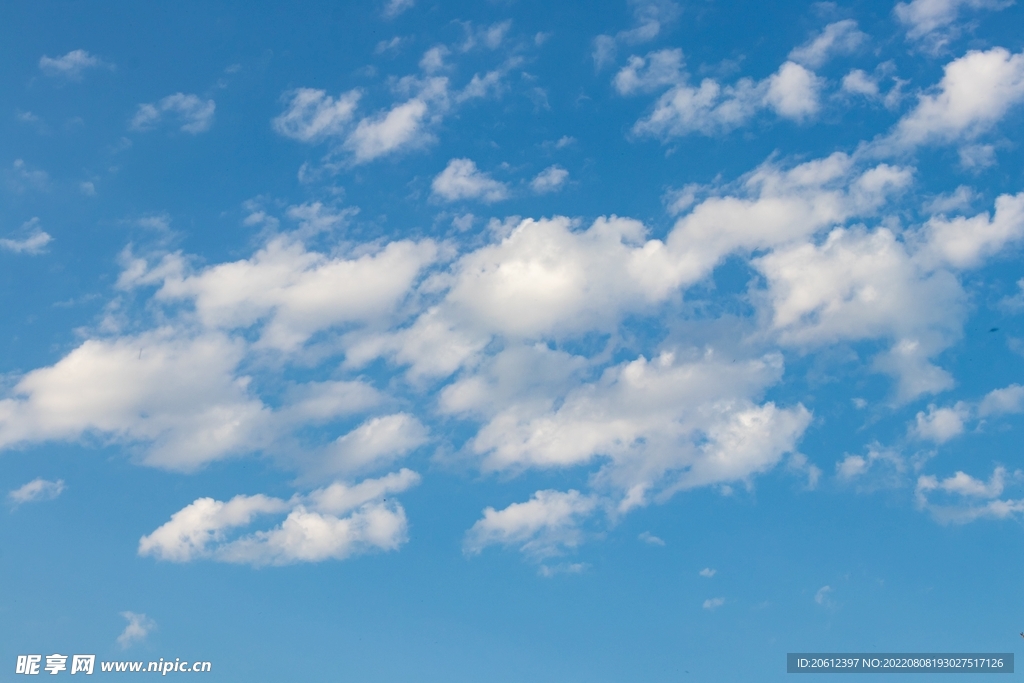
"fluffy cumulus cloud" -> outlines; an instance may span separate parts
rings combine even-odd
[[[314,562],[400,548],[409,534],[405,510],[393,497],[420,481],[404,464],[436,447],[490,477],[515,477],[530,471],[573,470],[587,483],[565,491],[544,488],[526,500],[485,509],[463,538],[467,555],[501,545],[539,561],[571,552],[632,510],[702,486],[729,492],[775,470],[821,473],[798,449],[814,415],[797,397],[770,393],[787,379],[783,353],[804,354],[864,343],[860,371],[892,376],[890,409],[951,388],[956,381],[937,359],[959,339],[970,306],[963,275],[1014,249],[1024,236],[1024,194],[1003,193],[981,209],[981,194],[933,197],[920,215],[903,201],[916,182],[905,151],[934,142],[976,146],[1024,97],[1021,56],[995,47],[950,60],[938,85],[922,92],[891,132],[858,150],[792,160],[774,156],[747,173],[669,193],[670,228],[656,233],[640,220],[613,215],[576,219],[560,215],[496,218],[463,242],[408,236],[361,242],[350,229],[358,210],[315,200],[273,212],[271,200],[250,201],[244,224],[262,230],[252,251],[217,262],[165,249],[127,248],[106,316],[60,359],[11,379],[0,396],[0,449],[58,440],[124,444],[144,464],[190,472],[222,459],[257,454],[295,472],[298,491],[288,499],[260,494],[192,500],[138,542],[140,555],[171,562],[203,560],[260,565]],[[467,27],[464,44],[430,45],[414,75],[389,80],[390,98],[367,109],[371,88],[334,92],[308,87],[288,90],[270,126],[281,137],[326,148],[324,164],[347,168],[431,144],[450,112],[507,90],[516,55],[453,86],[460,55],[508,49],[510,23]],[[824,26],[764,79],[692,81],[679,48],[630,56],[610,78],[616,94],[656,100],[631,133],[667,141],[695,133],[713,136],[739,127],[766,113],[808,125],[822,113],[831,87],[880,101],[883,70],[847,72],[839,87],[814,73],[831,59],[858,51],[869,41],[853,20]],[[567,184],[570,172],[552,159],[540,174],[510,179],[467,158],[444,156],[431,173],[431,202],[498,204],[520,187],[524,196],[556,192]],[[974,400],[935,399],[907,408],[906,442],[937,447],[1024,409],[1024,390],[1012,384]],[[1001,497],[1016,475],[999,468],[987,482],[959,472],[945,480],[915,471],[921,507],[967,509],[966,516],[1008,516],[1018,503]],[[215,103],[179,93],[139,108],[131,125],[139,131],[169,122],[192,134],[210,128]],[[733,259],[750,275],[740,295],[748,313],[724,334],[725,319],[704,320],[700,311],[717,269]],[[836,466],[837,480],[866,489],[873,478],[908,481],[909,463],[899,452],[873,444],[864,455],[846,455]],[[679,12],[674,3],[634,3],[634,26],[595,43],[598,64],[615,59],[616,48],[652,41]],[[6,251],[35,253],[50,239],[34,222],[20,236],[0,240]],[[692,323],[715,330],[701,338],[679,331]],[[475,218],[463,212],[452,224],[467,233]],[[27,502],[53,483],[19,493]]]
[[[247,378],[235,376],[234,371],[244,352],[241,343],[217,333],[183,337],[166,328],[136,336],[87,340],[54,365],[29,372],[14,386],[10,397],[0,400],[0,447],[45,440],[75,440],[91,433],[113,441],[150,443],[143,459],[150,464],[178,469],[193,469],[213,459],[253,450],[260,441],[261,424],[268,411],[246,388]]]
[[[808,68],[793,61],[785,61],[775,73],[760,81],[744,77],[731,85],[723,85],[713,78],[705,78],[697,85],[692,85],[687,74],[681,71],[682,55],[678,50],[667,50],[641,58],[634,58],[615,76],[614,85],[621,94],[629,94],[671,85],[669,89],[659,97],[650,113],[635,124],[632,130],[635,135],[668,139],[698,133],[710,136],[730,131],[747,123],[759,112],[767,109],[775,112],[778,116],[800,122],[814,116],[820,108],[820,99],[824,81]]]
[[[443,201],[451,202],[476,199],[489,204],[508,198],[508,187],[503,183],[494,179],[490,175],[479,170],[472,160],[464,158],[450,159],[445,169],[433,179],[431,186],[433,195]]]
[[[178,92],[168,96],[155,103],[144,103],[139,105],[130,123],[132,130],[143,131],[153,129],[167,119],[173,120],[180,130],[192,134],[202,133],[210,129],[214,123],[216,105],[212,99],[204,100],[197,95]]]
[[[287,444],[295,430],[380,410],[383,399],[379,391],[359,379],[298,383],[272,400],[256,391],[242,365],[267,352],[285,358],[304,353],[312,337],[362,326],[387,326],[424,266],[432,262],[438,249],[432,242],[397,242],[355,255],[308,252],[296,233],[315,234],[341,220],[317,207],[301,205],[288,213],[300,224],[295,233],[274,236],[251,258],[193,270],[187,258],[175,252],[147,260],[125,251],[119,288],[129,294],[151,292],[153,303],[165,309],[164,323],[144,332],[126,333],[103,327],[54,364],[25,373],[0,399],[0,448],[35,442],[91,438],[130,445],[143,463],[168,469],[195,470],[214,460],[256,452],[284,454],[296,450]],[[331,445],[324,443],[305,462],[306,469],[326,473],[370,468],[405,454],[424,441],[426,430],[415,417],[393,410],[363,424]]]
[[[908,147],[930,143],[954,143],[972,139],[989,130],[1005,116],[1009,110],[1024,101],[1024,53],[1013,54],[1000,46],[984,51],[973,50],[945,65],[943,77],[933,91],[920,94],[916,107],[900,120],[887,142],[898,147]]]
[[[353,163],[363,163],[404,150],[424,146],[434,140],[428,129],[429,124],[440,119],[448,108],[448,79],[444,77],[433,77],[419,84],[417,94],[408,100],[395,104],[388,109],[360,119],[344,141],[343,147],[351,156]]]
[[[371,551],[396,550],[407,539],[407,522],[403,506],[385,497],[407,490],[419,482],[419,476],[407,468],[378,479],[365,480],[355,485],[337,482],[304,495],[296,495],[287,501],[262,495],[239,495],[226,502],[202,497],[172,515],[169,521],[139,540],[138,554],[172,562],[187,562],[200,559],[255,565],[278,565],[339,559]],[[273,515],[286,516],[279,524],[269,529],[245,532],[255,519]]]
[[[527,468],[573,467],[597,461],[603,463],[594,482],[623,511],[650,501],[652,494],[665,498],[677,490],[746,480],[773,467],[785,453],[793,451],[811,416],[801,405],[783,409],[770,402],[759,405],[750,399],[778,379],[782,369],[779,357],[770,357],[738,363],[709,356],[681,360],[667,352],[653,361],[642,358],[607,369],[596,383],[574,384],[561,394],[536,391],[536,380],[519,387],[501,387],[503,376],[465,378],[451,387],[442,398],[446,410],[485,417],[487,422],[470,444],[486,469],[518,471]],[[497,394],[507,393],[510,398],[492,405],[476,400],[486,387],[496,385]]]
[[[557,165],[553,165],[545,169],[534,178],[530,183],[531,188],[537,193],[541,194],[559,191],[568,179],[569,173],[567,170]]]

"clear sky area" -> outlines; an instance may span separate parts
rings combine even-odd
[[[76,653],[101,661],[207,661],[202,681],[649,683],[784,681],[787,652],[1016,652],[1024,626],[1024,7],[1009,0],[921,0],[831,3],[628,0],[589,2],[374,0],[370,2],[35,2],[3,3],[0,43],[0,681],[16,680],[37,654],[40,676],[71,676]],[[45,670],[52,654],[68,656],[67,669]]]

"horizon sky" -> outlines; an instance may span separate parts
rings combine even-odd
[[[204,680],[515,681],[783,681],[787,652],[1014,652],[1023,641],[1024,363],[1024,8],[1011,0],[779,3],[649,0],[580,3],[379,1],[368,3],[181,2],[166,6],[44,1],[5,7],[0,118],[0,640],[7,681],[21,655],[94,654],[98,661],[209,660]]]

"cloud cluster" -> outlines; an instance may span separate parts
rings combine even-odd
[[[1013,0],[912,0],[908,2],[898,2],[894,8],[894,13],[898,20],[906,27],[908,39],[918,43],[927,51],[937,53],[947,46],[949,42],[960,34],[961,26],[956,23],[963,9],[980,9],[999,10],[1012,4]]]
[[[285,109],[270,122],[275,131],[285,137],[309,144],[328,143],[331,149],[326,158],[342,157],[347,165],[360,165],[380,158],[423,148],[436,141],[434,130],[453,111],[468,101],[499,96],[506,87],[506,76],[524,61],[517,55],[509,56],[496,68],[474,75],[461,89],[455,88],[446,73],[450,71],[447,58],[472,51],[479,46],[495,51],[501,47],[511,26],[510,20],[485,27],[465,23],[466,39],[459,44],[451,46],[440,44],[427,49],[419,62],[420,72],[395,79],[390,84],[395,101],[390,105],[362,115],[357,112],[366,92],[357,88],[334,96],[321,89],[302,87],[283,93]],[[411,1],[393,0],[385,11],[386,16],[396,16],[413,5]],[[395,40],[382,44],[382,50],[396,44]]]
[[[419,475],[406,468],[378,479],[368,479],[354,485],[337,482],[303,496],[297,495],[288,501],[259,494],[251,496],[239,495],[226,502],[202,497],[174,514],[168,522],[140,539],[138,551],[141,556],[150,555],[164,561],[183,562],[202,559],[259,566],[340,559],[374,550],[396,550],[407,538],[407,522],[403,506],[385,497],[407,490],[419,482]],[[232,532],[245,529],[258,517],[287,514],[283,521],[270,529],[232,536]]]
[[[174,119],[180,130],[192,134],[202,133],[210,129],[214,121],[216,106],[214,100],[203,100],[198,95],[179,92],[168,96],[155,103],[144,103],[139,105],[130,123],[131,128],[138,131],[146,131],[155,128],[167,117]]]
[[[261,494],[196,499],[139,542],[139,554],[178,563],[200,559],[257,565],[313,562],[399,548],[408,535],[405,509],[391,498],[420,480],[400,463],[427,446],[444,446],[486,475],[511,477],[532,470],[576,469],[587,483],[565,491],[546,488],[502,508],[486,507],[463,539],[468,556],[492,546],[512,547],[537,561],[567,553],[626,512],[699,487],[747,486],[784,462],[814,479],[820,472],[798,449],[814,415],[802,402],[769,394],[784,378],[783,351],[805,353],[845,344],[866,343],[864,371],[892,375],[892,406],[952,388],[955,379],[936,360],[960,337],[968,306],[963,274],[1009,251],[1024,239],[1024,193],[999,195],[985,212],[966,208],[981,199],[969,192],[932,200],[921,214],[907,209],[916,174],[905,153],[925,144],[974,144],[1024,99],[1022,56],[995,47],[951,60],[937,86],[922,93],[889,133],[855,151],[795,161],[774,156],[741,176],[672,192],[667,202],[674,222],[663,234],[630,217],[509,217],[463,243],[408,237],[360,243],[345,231],[357,209],[310,201],[275,212],[254,201],[245,223],[263,230],[251,254],[209,264],[182,252],[126,248],[109,315],[64,357],[16,378],[0,397],[0,449],[56,440],[127,444],[141,463],[188,472],[222,459],[259,453],[298,473],[297,486],[319,487],[285,499]],[[505,45],[509,23],[465,28],[464,43],[433,46],[420,59],[420,73],[391,81],[392,103],[365,111],[365,91],[290,90],[271,125],[278,135],[303,143],[325,145],[352,165],[426,145],[443,117],[471,98],[497,95],[514,59],[455,88],[449,82],[454,55]],[[811,70],[868,42],[854,21],[839,21],[813,36],[765,79],[692,84],[680,49],[631,56],[611,81],[619,94],[662,93],[632,133],[666,140],[691,133],[716,134],[738,127],[765,110],[795,121],[810,120],[821,108],[825,81]],[[1023,410],[1024,390],[1013,384],[976,401],[929,405],[907,429],[908,439],[941,444],[994,416]],[[669,327],[693,314],[712,275],[732,258],[751,275],[741,297],[751,313],[724,334],[726,319],[694,321],[715,330],[699,340]],[[511,197],[514,185],[456,156],[430,182],[432,201],[495,204]],[[923,508],[945,495],[983,500],[974,517],[1013,513],[1017,502],[999,500],[1011,475],[998,469],[986,483],[959,472],[948,480],[921,475],[916,489]],[[215,103],[180,93],[139,107],[132,125],[141,131],[173,118],[184,132],[198,133],[212,126]],[[652,40],[679,11],[673,3],[635,3],[636,26],[597,44],[605,50]],[[876,445],[837,464],[838,480],[862,483],[868,471],[908,471],[902,456]],[[570,172],[554,163],[520,186],[539,195],[566,185]],[[0,240],[3,249],[30,254],[44,248],[50,237],[36,223],[26,238]],[[876,76],[850,70],[842,83],[847,92],[878,96]],[[38,480],[10,495],[39,500],[57,484]],[[312,367],[330,379],[300,381]]]
[[[723,85],[713,78],[704,78],[699,85],[692,85],[684,69],[683,56],[679,49],[668,49],[650,53],[645,57],[633,56],[612,80],[616,90],[623,95],[653,91],[668,86],[668,90],[659,97],[650,113],[635,124],[632,130],[635,135],[669,139],[697,132],[708,136],[730,131],[746,123],[762,110],[769,109],[779,116],[799,122],[814,116],[820,108],[820,95],[824,82],[812,71],[796,61],[785,61],[777,71],[761,81],[743,78],[731,85]]]

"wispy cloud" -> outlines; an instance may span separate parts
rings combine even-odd
[[[129,622],[117,639],[117,643],[122,649],[126,649],[137,643],[143,642],[150,633],[156,629],[156,622],[151,619],[144,614],[127,611],[119,613]]]
[[[41,478],[37,478],[9,492],[7,497],[10,504],[14,507],[27,503],[47,501],[55,499],[66,489],[63,479],[52,481]]]

